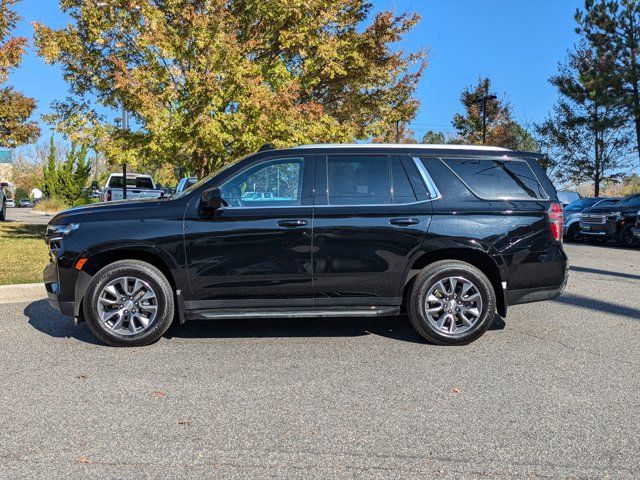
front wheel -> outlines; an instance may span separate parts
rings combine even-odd
[[[638,246],[638,239],[634,237],[632,231],[633,225],[629,224],[624,227],[621,231],[618,238],[619,244],[624,247],[628,248],[632,248]]]
[[[568,228],[565,240],[569,242],[576,242],[580,240],[580,235],[579,224],[575,223]]]
[[[83,307],[88,326],[99,339],[111,346],[145,346],[157,341],[171,325],[174,315],[174,303],[172,289],[166,277],[156,268],[148,263],[135,260],[122,260],[106,266],[96,274],[90,282],[83,300]]]
[[[421,336],[434,343],[444,345],[458,345],[470,343],[480,337],[491,326],[496,310],[496,297],[492,284],[483,272],[468,263],[455,260],[446,260],[433,263],[417,275],[408,302],[407,308],[412,325]]]

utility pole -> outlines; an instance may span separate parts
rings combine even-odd
[[[485,82],[485,91],[482,97],[475,101],[482,104],[482,144],[485,145],[486,143],[487,117],[486,110],[488,100],[496,100],[498,96],[494,95],[490,95],[488,91],[488,82]]]
[[[396,144],[399,144],[400,142],[400,122],[398,119],[396,122]]]
[[[126,160],[124,160],[122,165],[123,181],[123,199],[127,200],[127,167]],[[129,127],[128,114],[123,102],[122,107],[122,126],[123,130],[128,131]]]

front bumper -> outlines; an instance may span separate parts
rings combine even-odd
[[[616,239],[617,237],[616,224],[613,222],[608,222],[604,224],[585,224],[581,222],[580,225],[580,235],[593,238]]]
[[[632,233],[634,237],[636,237],[640,238],[640,226],[637,226],[632,228]]]
[[[65,295],[62,291],[58,271],[57,264],[53,262],[46,266],[43,274],[45,286],[47,293],[48,300],[51,306],[66,316],[75,316],[75,303],[72,295]]]

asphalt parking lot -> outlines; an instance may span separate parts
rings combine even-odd
[[[427,345],[412,330],[406,318],[231,321],[192,323],[173,330],[155,346],[137,349],[112,349],[96,343],[85,325],[76,327],[41,301],[0,306],[0,478],[94,479],[311,478],[640,478],[640,250],[568,244],[572,275],[566,293],[556,301],[513,307],[504,321],[496,316],[492,329],[473,345],[453,348]]]
[[[7,220],[15,222],[33,224],[48,224],[53,217],[52,215],[48,215],[43,213],[34,211],[33,209],[27,208],[7,208]]]

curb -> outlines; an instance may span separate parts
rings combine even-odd
[[[0,286],[0,304],[6,304],[30,302],[47,298],[47,293],[45,289],[44,283],[38,283],[34,284],[21,284]]]

